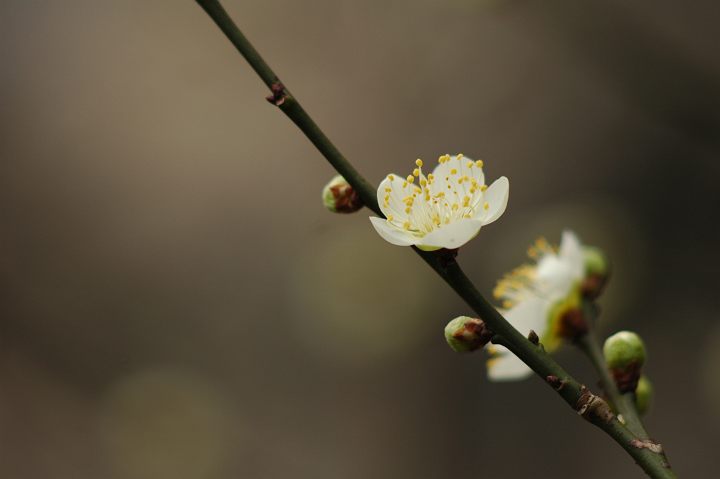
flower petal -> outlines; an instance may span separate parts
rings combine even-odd
[[[479,210],[481,212],[484,225],[490,224],[499,218],[504,212],[508,203],[509,191],[509,181],[504,175],[492,183],[485,192],[483,201],[488,203],[488,209],[486,210],[483,208]]]
[[[380,209],[385,216],[392,215],[401,222],[405,220],[407,215],[403,213],[405,206],[402,202],[402,184],[404,179],[395,174],[390,174],[383,179],[378,188],[377,193],[377,200]],[[389,205],[385,207],[385,196],[389,195]],[[386,191],[388,189],[392,190],[390,192]],[[390,181],[391,176],[394,180]]]
[[[444,225],[419,239],[417,243],[426,247],[435,247],[451,249],[459,248],[477,235],[483,224],[481,221],[470,219],[461,219],[446,225]]]
[[[503,346],[493,345],[487,349],[492,352],[493,356],[487,360],[488,374],[488,378],[492,381],[509,381],[525,379],[532,374],[532,370],[511,352]]]
[[[387,220],[379,217],[370,217],[370,220],[379,235],[389,243],[400,246],[408,246],[416,244],[418,240],[415,236],[397,228],[389,224]]]
[[[551,301],[539,296],[528,296],[511,308],[503,313],[505,319],[515,327],[521,334],[526,335],[533,329],[539,337],[542,337],[548,326],[548,313],[552,305]]]
[[[577,282],[582,279],[585,269],[581,243],[575,234],[567,230],[563,232],[560,248],[558,254],[550,252],[544,254],[538,262],[536,273],[536,287],[547,299],[561,299],[566,297]]]
[[[575,233],[570,230],[564,230],[562,234],[561,242],[559,250],[559,256],[562,261],[568,264],[570,272],[575,280],[581,279],[584,275],[585,265],[581,242]]]

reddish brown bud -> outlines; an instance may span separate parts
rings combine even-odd
[[[452,349],[457,352],[470,352],[481,348],[487,344],[495,334],[488,329],[486,325],[482,320],[465,316],[460,316],[449,322],[445,329],[445,336],[446,340]]]
[[[279,81],[275,81],[271,86],[271,90],[272,94],[266,97],[267,101],[279,107],[286,101],[287,95],[284,85]]]
[[[333,212],[340,213],[352,213],[361,209],[364,205],[358,194],[342,176],[337,175],[323,188],[323,202],[327,209]]]
[[[599,274],[591,274],[586,276],[581,285],[581,293],[584,298],[592,301],[598,298],[603,292],[608,280],[608,276]]]
[[[641,375],[642,363],[634,362],[623,368],[617,368],[611,369],[611,372],[618,388],[621,393],[634,392],[636,389]]]
[[[558,333],[560,336],[566,339],[573,340],[585,335],[588,331],[588,325],[582,310],[579,308],[571,308],[564,311],[559,318]]]

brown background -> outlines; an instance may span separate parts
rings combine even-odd
[[[193,1],[2,1],[0,7],[0,476],[10,479],[83,478],[393,478],[640,477],[639,471],[613,442],[577,418],[537,379],[501,385],[486,382],[482,357],[452,355],[441,337],[445,321],[468,311],[411,251],[386,244],[372,231],[365,212],[340,218],[322,209],[319,190],[333,172],[295,127],[264,100],[266,89]],[[235,0],[226,2],[230,12],[326,132],[373,183],[390,171],[407,174],[415,158],[458,152],[485,160],[487,177],[509,176],[512,190],[508,212],[462,251],[461,260],[482,291],[489,292],[498,276],[523,261],[525,247],[540,234],[556,242],[563,227],[574,228],[585,242],[603,247],[615,261],[615,277],[603,301],[602,334],[626,327],[642,333],[649,350],[648,372],[659,394],[647,426],[665,445],[681,477],[716,477],[720,410],[720,327],[718,323],[720,98],[717,2],[561,0],[532,1],[428,0]],[[590,385],[595,381],[582,357],[568,349],[558,359]]]

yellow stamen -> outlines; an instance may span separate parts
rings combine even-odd
[[[420,159],[416,159],[415,163],[417,167],[422,167],[423,165],[423,161]]]

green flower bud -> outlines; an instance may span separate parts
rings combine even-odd
[[[632,364],[636,363],[643,364],[646,356],[644,344],[642,340],[636,333],[629,331],[620,331],[607,338],[604,344],[603,351],[607,364],[611,369],[618,368],[625,368]]]
[[[482,320],[465,316],[459,316],[448,323],[445,329],[445,336],[446,340],[452,349],[457,352],[471,352],[481,348],[490,341],[493,335]]]
[[[609,269],[607,260],[603,252],[599,248],[590,246],[584,246],[583,251],[586,274],[590,275],[591,274],[607,275]]]
[[[358,194],[346,180],[341,175],[337,175],[323,188],[322,197],[324,206],[331,212],[340,213],[349,213],[356,212],[364,206]]]
[[[606,363],[614,377],[619,390],[622,393],[635,391],[640,375],[641,369],[646,357],[645,347],[640,337],[635,333],[628,331],[621,331],[607,338],[604,344],[603,351]]]
[[[639,379],[635,394],[635,402],[637,410],[640,415],[645,415],[649,410],[653,400],[653,387],[647,376],[643,375]]]
[[[598,298],[602,293],[609,277],[609,265],[604,253],[597,247],[584,246],[583,251],[585,266],[585,278],[582,285],[582,293],[584,298],[594,300]]]

